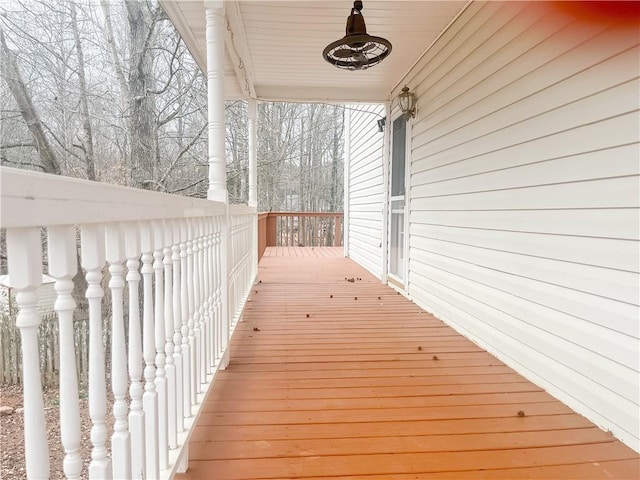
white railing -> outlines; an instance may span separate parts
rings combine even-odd
[[[9,272],[14,286],[19,310],[16,322],[22,337],[26,469],[28,478],[50,478],[49,458],[38,355],[37,335],[40,318],[35,309],[44,266],[56,282],[57,301],[54,306],[60,321],[60,439],[65,452],[64,471],[67,478],[80,478],[83,462],[89,462],[89,478],[168,478],[187,467],[189,436],[215,372],[228,366],[228,345],[254,281],[256,256],[255,208],[213,202],[10,169],[1,168],[1,226],[6,229]],[[91,419],[91,459],[82,459],[79,452],[81,433],[73,322],[76,301],[72,295],[79,259],[88,286],[85,295],[89,310],[89,411]],[[103,338],[103,296],[111,297],[111,363],[107,371]],[[110,414],[114,418],[110,452],[106,447],[108,433],[106,419]],[[111,390],[114,400],[112,412],[107,412],[107,390]]]

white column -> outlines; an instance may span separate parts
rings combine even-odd
[[[249,160],[249,194],[248,205],[257,208],[257,130],[256,126],[257,116],[257,102],[253,99],[248,99],[248,138]],[[252,236],[251,271],[252,281],[256,280],[258,269],[258,234],[257,215],[254,215],[252,229]]]
[[[228,203],[226,180],[225,151],[224,64],[224,48],[225,30],[224,7],[222,0],[205,0],[206,12],[206,43],[207,65],[208,99],[208,129],[209,143],[208,147],[209,167],[209,180],[208,199]]]
[[[103,344],[102,306],[103,290],[101,286],[102,274],[102,269],[105,263],[105,232],[104,225],[98,224],[91,224],[81,226],[81,260],[88,286],[86,296],[89,306],[89,411],[92,422],[91,433],[92,450],[89,468],[89,479],[96,479],[110,478],[111,474],[111,468],[106,447],[107,431],[105,420],[107,410],[105,364],[105,360]]]
[[[388,281],[389,251],[389,200],[390,190],[389,186],[390,174],[389,170],[390,166],[391,148],[391,132],[392,128],[391,113],[391,103],[387,102],[385,106],[385,115],[388,123],[384,129],[383,164],[383,196],[382,219],[382,265],[381,282],[386,285]],[[349,233],[347,228],[350,228],[348,216],[348,212],[345,212],[345,221],[347,222],[345,232],[345,239]]]
[[[124,263],[125,259],[124,244],[124,233],[122,224],[107,224],[106,233],[106,259],[109,264],[109,270],[111,277],[109,283],[112,299],[112,333],[111,356],[111,381],[114,398],[113,410],[114,418],[114,431],[111,438],[113,478],[131,478],[131,449],[130,434],[128,430],[128,407],[126,397],[128,384],[126,340],[123,305],[123,296],[125,284],[124,277]]]
[[[26,471],[28,479],[49,478],[49,458],[39,360],[38,337],[38,328],[42,320],[36,310],[37,298],[37,289],[42,281],[41,250],[40,228],[16,228],[7,230],[7,245],[8,267],[12,282],[17,293],[16,299],[19,309],[16,324],[20,331],[22,358],[24,413],[24,428]]]
[[[78,393],[77,373],[73,324],[73,314],[76,304],[72,296],[73,286],[72,278],[77,274],[76,233],[74,225],[52,227],[48,228],[48,244],[49,275],[56,279],[55,288],[57,295],[54,308],[58,315],[59,324],[60,380],[60,422],[61,438],[65,453],[63,468],[65,474],[68,479],[80,479],[82,460],[79,450],[81,438],[81,429]]]
[[[350,224],[349,220],[350,204],[350,187],[351,141],[351,110],[345,108],[344,121],[344,162],[343,185],[343,229],[344,233],[343,240],[343,254],[345,257],[349,257],[349,230]],[[336,228],[336,235],[339,235],[339,231]],[[390,128],[391,123],[389,120],[389,128]]]
[[[248,206],[257,207],[257,134],[256,122],[257,116],[257,103],[255,99],[248,99],[248,142],[249,164],[249,191]]]

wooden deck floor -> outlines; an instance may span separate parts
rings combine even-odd
[[[254,289],[244,318],[233,336],[230,367],[217,376],[191,440],[189,471],[179,479],[274,479],[297,478],[412,479],[525,478],[582,479],[601,478],[638,479],[640,466],[638,455],[424,311],[381,283],[352,261],[340,257],[341,249],[291,249],[268,249],[260,264],[260,282]]]

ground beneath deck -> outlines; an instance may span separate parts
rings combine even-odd
[[[244,318],[233,335],[230,368],[218,374],[191,440],[188,474],[176,476],[181,479],[377,478],[381,479],[552,478],[556,479],[639,478],[639,456],[487,353],[341,255],[342,248],[269,248],[260,264],[259,283],[254,288]]]

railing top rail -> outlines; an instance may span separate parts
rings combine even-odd
[[[230,204],[229,207],[229,215],[255,215],[257,212],[256,207],[252,207],[245,204]]]
[[[310,217],[341,217],[344,215],[343,212],[259,212],[259,215],[276,216],[287,216]]]
[[[218,202],[107,184],[5,167],[0,167],[0,226],[5,227],[27,227],[49,225],[60,225],[195,217],[213,215],[223,215],[226,210],[225,204]],[[255,213],[255,208],[244,206],[230,206],[229,212],[233,214]]]

